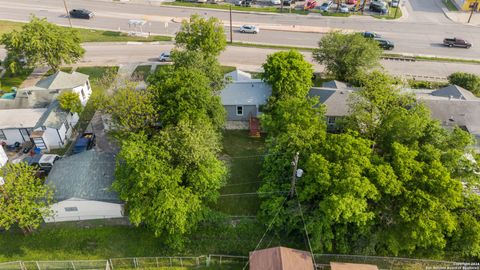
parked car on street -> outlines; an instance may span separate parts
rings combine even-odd
[[[319,7],[322,12],[328,12],[328,11],[332,5],[333,3],[333,1],[327,1],[325,2]]]
[[[88,10],[84,9],[73,9],[69,11],[70,17],[77,18],[86,19],[90,19],[94,17],[94,13]]]
[[[281,4],[281,0],[271,0],[271,4],[274,5],[280,5]]]
[[[339,11],[341,13],[349,13],[349,7],[345,4],[340,4]]]
[[[290,6],[295,4],[295,0],[283,0],[283,5],[286,6]]]
[[[258,34],[260,30],[259,29],[257,26],[251,25],[244,25],[240,27],[239,31],[242,33],[249,33]]]
[[[368,38],[381,38],[381,35],[378,34],[374,32],[368,31],[363,32],[361,33],[363,37]]]
[[[385,3],[380,1],[374,1],[370,3],[369,8],[370,11],[379,12],[381,14],[386,14],[388,13],[388,9]]]
[[[394,48],[394,43],[388,40],[381,38],[376,38],[373,40],[377,41],[380,47],[385,50],[393,50]]]
[[[351,5],[356,5],[357,4],[357,0],[347,0],[346,3],[346,4]]]
[[[399,0],[392,0],[390,3],[391,7],[399,7]]]
[[[172,61],[171,58],[170,52],[162,52],[158,59],[161,62],[170,62]]]
[[[235,1],[235,6],[242,6],[244,2],[243,0],[239,0]]]
[[[444,46],[453,47],[458,47],[469,48],[473,45],[467,41],[466,40],[454,37],[455,38],[446,38],[443,40],[443,44]]]

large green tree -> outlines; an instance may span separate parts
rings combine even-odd
[[[480,76],[475,74],[463,72],[456,72],[449,75],[448,79],[451,84],[455,84],[464,88],[470,91],[476,95],[476,96],[480,96]]]
[[[0,40],[0,44],[4,45],[7,52],[7,65],[13,73],[17,72],[22,66],[22,58],[26,61],[27,65],[32,67],[40,65],[46,65],[57,71],[61,64],[69,64],[74,63],[80,59],[84,54],[84,50],[80,45],[80,38],[77,30],[63,27],[50,23],[45,19],[40,19],[32,15],[30,22],[24,25],[21,30],[14,30],[3,35]]]
[[[180,30],[176,35],[175,40],[176,46],[189,51],[199,51],[210,57],[218,57],[221,52],[226,48],[226,40],[223,25],[218,18],[212,17],[206,19],[198,15],[193,15],[187,20],[183,20]]]
[[[53,192],[48,186],[43,185],[43,181],[36,176],[36,169],[23,162],[14,164],[8,162],[4,167],[0,168],[0,174],[3,179],[4,184],[0,188],[0,227],[7,229],[14,225],[18,226],[26,233],[30,233],[42,223],[44,218],[53,214],[49,207],[53,200]]]
[[[117,165],[116,178],[114,189],[119,192],[121,198],[127,203],[131,222],[136,225],[145,224],[154,231],[155,235],[164,238],[172,247],[178,247],[182,245],[185,235],[189,233],[203,217],[206,208],[205,204],[214,201],[218,195],[218,191],[225,179],[226,173],[226,167],[217,157],[220,147],[218,134],[214,131],[208,121],[193,122],[185,120],[174,126],[169,126],[150,138],[142,134],[132,134],[130,138],[123,141]]]
[[[318,44],[318,48],[314,50],[313,57],[317,62],[325,66],[327,72],[338,80],[344,81],[355,82],[359,75],[368,71],[372,68],[379,66],[379,62],[382,51],[377,42],[372,39],[367,39],[356,33],[347,34],[340,32],[330,32],[321,38]]]
[[[303,98],[307,96],[308,92],[312,86],[312,80],[313,72],[312,65],[304,59],[304,56],[299,52],[295,50],[288,51],[277,52],[268,56],[266,61],[262,66],[264,71],[261,75],[262,79],[272,86],[272,99],[282,99],[290,97],[298,97]]]

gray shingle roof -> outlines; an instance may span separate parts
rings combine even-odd
[[[271,94],[271,88],[268,84],[258,80],[253,81],[238,81],[230,83],[223,89],[220,93],[221,100],[223,105],[261,105],[266,104],[267,100]]]
[[[432,92],[431,95],[449,98],[459,99],[468,100],[473,100],[477,98],[469,91],[459,86],[455,85],[449,85],[447,86],[439,89]]]
[[[233,81],[251,81],[252,79],[251,74],[238,69],[235,70],[224,75],[226,76],[223,77],[231,77]]]
[[[328,88],[341,90],[342,89],[352,89],[345,83],[340,81],[334,80],[330,81],[324,82],[322,84],[322,88]]]
[[[65,111],[60,108],[58,100],[54,100],[47,108],[47,109],[35,126],[35,128],[38,128],[44,126],[52,128],[59,129],[64,122],[66,121],[68,114],[69,113]]]
[[[30,90],[41,90],[43,89],[48,90],[67,89],[71,89],[75,87],[83,85],[87,81],[89,76],[78,72],[69,73],[58,71],[56,73],[45,78],[36,83],[34,87]]]
[[[311,88],[309,92],[309,97],[313,97],[318,98],[320,103],[324,104],[326,107],[326,111],[325,116],[345,116],[349,115],[348,99],[350,95],[355,90],[342,89],[342,90],[319,88]]]
[[[55,199],[59,201],[74,198],[110,202],[120,202],[118,195],[110,189],[114,180],[115,164],[115,156],[109,153],[94,151],[96,150],[90,150],[81,153],[66,157],[56,162],[46,181],[47,184],[55,187]]]

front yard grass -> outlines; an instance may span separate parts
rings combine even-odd
[[[131,79],[135,81],[145,81],[150,74],[151,68],[153,66],[149,65],[141,65],[137,66],[131,76]]]
[[[125,33],[116,31],[96,30],[92,29],[74,28],[79,31],[81,42],[110,42],[133,41],[143,42],[160,41],[171,41],[172,37],[156,35],[152,35],[148,37],[143,37],[129,36]],[[26,24],[22,22],[15,22],[0,20],[0,36],[13,30],[20,30],[22,25]]]
[[[248,131],[242,130],[228,130],[223,133],[223,156],[229,165],[230,173],[226,186],[221,189],[222,196],[213,208],[229,215],[238,216],[255,216],[259,206],[259,199],[256,192],[261,184],[260,172],[265,149],[263,138],[253,138],[248,136]],[[246,195],[240,195],[224,196],[230,194],[238,194],[241,193],[253,193]]]
[[[18,88],[27,77],[32,73],[33,69],[29,68],[27,68],[17,74],[13,74],[7,69],[4,75],[0,80],[0,84],[1,88],[2,91],[7,93],[12,91],[12,87],[14,87]]]

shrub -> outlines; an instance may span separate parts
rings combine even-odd
[[[449,78],[448,79],[451,84],[455,84],[464,88],[470,91],[477,96],[480,96],[480,76],[474,74],[462,72],[456,72],[447,77]]]

